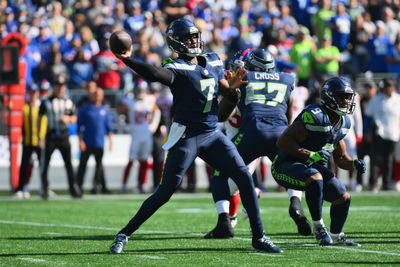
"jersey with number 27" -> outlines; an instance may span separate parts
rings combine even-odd
[[[241,93],[241,99],[239,104],[239,108],[242,114],[242,123],[244,123],[255,118],[262,118],[272,126],[279,126],[288,125],[288,121],[286,115],[290,99],[290,95],[294,88],[294,77],[289,74],[281,72],[272,73],[248,71],[248,73],[244,80],[248,80],[248,84],[244,84],[240,87]]]
[[[173,81],[170,87],[173,97],[173,110],[174,122],[182,124],[188,128],[198,131],[208,131],[213,130],[217,127],[218,117],[218,84],[219,80],[223,79],[223,64],[218,55],[214,53],[207,53],[197,57],[199,64],[192,63],[179,58],[168,58],[163,61],[163,67],[172,71],[173,75]]]

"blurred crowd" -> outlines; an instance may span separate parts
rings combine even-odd
[[[225,63],[240,49],[261,47],[267,49],[274,56],[278,70],[295,74],[302,94],[295,94],[300,106],[309,103],[318,102],[319,86],[328,76],[346,75],[353,83],[361,101],[361,130],[355,131],[356,150],[370,156],[373,145],[367,148],[361,145],[368,141],[380,142],[368,135],[371,131],[384,140],[390,140],[392,148],[389,160],[384,153],[374,151],[378,164],[371,172],[373,176],[379,176],[379,168],[384,161],[383,176],[383,189],[391,189],[395,186],[400,192],[400,166],[387,163],[400,160],[394,149],[400,134],[388,135],[381,129],[389,124],[393,128],[400,123],[390,121],[400,113],[398,105],[393,106],[392,118],[384,118],[392,123],[379,123],[379,118],[374,118],[376,112],[366,111],[368,101],[373,98],[372,87],[379,93],[388,83],[393,84],[393,94],[397,96],[398,78],[400,74],[400,0],[257,0],[122,0],[64,0],[60,1],[44,0],[0,0],[0,39],[13,32],[21,33],[26,38],[27,48],[23,58],[27,63],[26,81],[28,90],[41,89],[52,90],[62,77],[66,90],[66,97],[70,97],[76,105],[87,96],[91,83],[103,89],[105,106],[110,109],[114,133],[132,133],[132,122],[128,110],[120,109],[130,101],[137,101],[143,92],[153,99],[147,103],[160,109],[164,120],[168,120],[168,109],[171,104],[170,95],[162,85],[145,83],[111,53],[108,40],[112,32],[123,29],[129,33],[133,40],[133,58],[159,66],[164,58],[172,56],[165,42],[165,29],[171,21],[183,17],[192,20],[201,31],[206,51],[215,51]],[[164,137],[168,129],[159,126],[150,133]],[[376,177],[369,180],[369,190],[379,190]],[[149,108],[146,119],[150,126],[155,109]],[[353,188],[359,190],[363,180],[359,178],[353,180]],[[139,154],[129,159],[143,161]],[[129,174],[128,165],[124,179],[125,184]],[[162,160],[164,155],[152,155]],[[384,143],[385,150],[390,145]]]
[[[152,1],[128,0],[124,1],[110,0],[57,1],[47,0],[0,1],[0,39],[12,32],[18,32],[24,35],[28,44],[27,52],[24,56],[29,64],[27,80],[28,86],[34,83],[39,84],[44,80],[52,81],[55,75],[65,74],[70,90],[85,88],[88,82],[93,80],[106,90],[115,90],[122,89],[125,93],[131,90],[137,79],[123,64],[115,59],[109,50],[107,40],[113,31],[123,29],[129,33],[134,41],[134,57],[151,64],[160,65],[163,59],[171,55],[164,40],[166,26],[176,18],[185,17],[193,20],[202,32],[202,37],[206,42],[206,50],[216,51],[224,61],[242,48],[269,48],[279,62],[278,67],[285,71],[292,71],[297,73],[300,85],[313,86],[312,80],[321,81],[328,75],[346,74],[354,80],[359,73],[365,73],[368,69],[374,73],[391,73],[400,74],[400,24],[399,20],[400,0],[373,1],[337,0],[312,0],[306,1],[284,0],[166,0]]]

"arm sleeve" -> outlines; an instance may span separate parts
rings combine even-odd
[[[152,66],[152,65],[142,62],[136,60],[131,58],[124,58],[122,61],[129,67],[139,74],[141,76],[150,82],[159,82],[163,84],[168,86],[172,84],[173,77],[173,73],[169,70],[164,68]]]

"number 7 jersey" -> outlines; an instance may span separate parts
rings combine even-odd
[[[271,72],[273,73],[248,71],[248,73],[244,80],[248,80],[248,84],[244,84],[240,87],[241,93],[241,99],[239,104],[239,108],[242,114],[242,123],[245,124],[246,122],[255,118],[261,118],[266,121],[272,127],[277,126],[288,125],[288,121],[286,115],[290,99],[290,95],[294,88],[294,77],[289,74],[281,72]]]
[[[168,58],[163,61],[163,67],[173,71],[173,81],[170,87],[173,97],[173,110],[174,121],[184,125],[187,127],[196,131],[208,131],[213,130],[217,127],[218,117],[218,84],[219,80],[223,79],[223,64],[217,54],[213,53],[207,53],[197,57],[199,64],[192,63],[179,58]]]

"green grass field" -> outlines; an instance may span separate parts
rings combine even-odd
[[[132,237],[125,249],[125,253],[118,255],[111,255],[108,251],[114,235],[124,226],[138,209],[146,196],[129,195],[87,196],[80,200],[72,200],[62,196],[46,201],[35,198],[28,200],[14,200],[7,196],[0,196],[0,266],[262,266],[273,265],[277,266],[334,265],[400,265],[400,194],[391,192],[375,194],[364,193],[352,194],[352,205],[344,231],[349,238],[362,244],[362,247],[319,247],[312,236],[306,237],[297,235],[297,228],[288,215],[288,207],[289,201],[285,193],[264,193],[260,200],[261,214],[266,232],[273,242],[284,250],[283,254],[274,254],[258,253],[251,249],[251,237],[248,220],[243,220],[240,215],[234,238],[226,240],[203,240],[203,235],[215,226],[217,217],[210,194],[177,194],[142,226]],[[325,203],[323,215],[326,224],[329,225],[329,203]],[[309,218],[308,208],[306,212]]]

